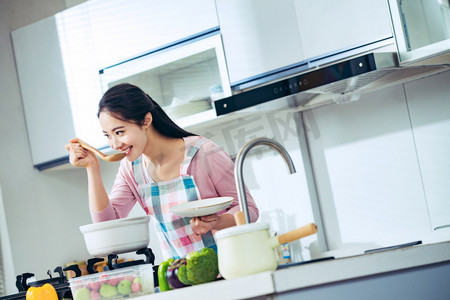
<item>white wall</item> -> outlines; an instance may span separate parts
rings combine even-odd
[[[361,96],[360,101],[339,105],[332,105],[305,112],[308,131],[308,138],[312,153],[312,161],[315,171],[320,202],[322,209],[328,245],[331,250],[347,248],[361,250],[404,243],[416,240],[429,241],[448,240],[450,236],[449,228],[435,229],[436,227],[450,225],[450,208],[448,183],[450,179],[449,158],[450,145],[448,141],[450,114],[448,101],[450,76],[450,70],[443,73]]]
[[[3,280],[5,274],[13,274],[14,272],[13,266],[10,262],[12,261],[12,256],[10,244],[9,233],[7,229],[6,216],[4,208],[1,187],[0,185],[0,275]],[[2,282],[0,284],[0,295],[7,290],[13,290],[14,286],[12,281]]]
[[[450,234],[450,202],[449,198],[450,194],[450,155],[450,103],[448,95],[450,94],[449,81],[450,83],[450,71],[437,76],[432,76],[420,81],[405,84],[405,89],[411,122],[417,153],[417,158],[420,168],[431,228],[434,234],[438,236],[440,232],[447,233],[448,238]]]

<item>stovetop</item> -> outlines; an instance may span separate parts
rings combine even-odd
[[[82,273],[78,265],[74,264],[63,268],[59,266],[52,271],[59,275],[53,278],[51,270],[47,271],[49,278],[36,281],[30,281],[28,280],[36,275],[32,273],[23,273],[17,276],[16,277],[16,286],[18,290],[18,293],[0,297],[0,300],[26,300],[26,291],[31,287],[39,287],[47,283],[53,285],[58,295],[58,299],[73,299],[69,283],[67,277],[63,275],[65,271],[71,271],[75,272],[75,277],[80,277]],[[143,258],[141,259],[119,263],[119,257],[115,254],[111,254],[107,256],[107,265],[102,269],[105,271],[114,270],[142,264],[150,264],[154,265],[155,256],[150,248],[144,248],[135,252]],[[106,259],[94,257],[87,260],[87,270],[90,275],[98,272],[94,267],[96,263],[102,262]],[[156,284],[157,282],[157,272],[154,272],[154,278]],[[154,266],[153,269],[157,269],[158,266]]]

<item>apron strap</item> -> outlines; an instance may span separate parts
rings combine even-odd
[[[139,157],[138,159],[133,162],[132,161],[132,165],[134,177],[139,187],[145,183],[144,181],[144,177],[142,161],[142,157]],[[138,191],[141,198],[144,199],[144,194],[142,190],[143,189],[138,188]]]
[[[207,141],[207,139],[203,137],[202,137],[196,141],[192,144],[191,144],[187,150],[185,155],[185,159],[180,166],[180,172],[181,176],[186,175],[187,175],[187,171],[193,158],[202,145]]]
[[[189,147],[186,151],[184,160],[180,166],[180,176],[187,175],[187,171],[193,158],[199,149],[207,140],[206,138],[202,137],[196,141],[192,144]],[[144,171],[145,167],[143,165],[142,156],[132,163],[133,171],[135,179],[138,185],[145,184],[144,177]],[[142,198],[141,192],[139,192]]]

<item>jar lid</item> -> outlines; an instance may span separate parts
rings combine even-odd
[[[248,224],[238,225],[217,231],[214,235],[215,239],[219,239],[227,237],[246,233],[251,232],[265,230],[269,229],[269,224],[265,223],[252,223]]]

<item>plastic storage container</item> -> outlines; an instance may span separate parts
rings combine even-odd
[[[74,300],[121,299],[132,297],[142,296],[142,295],[154,293],[153,269],[153,265],[149,264],[144,264],[115,270],[102,272],[94,274],[69,279],[70,286]]]

